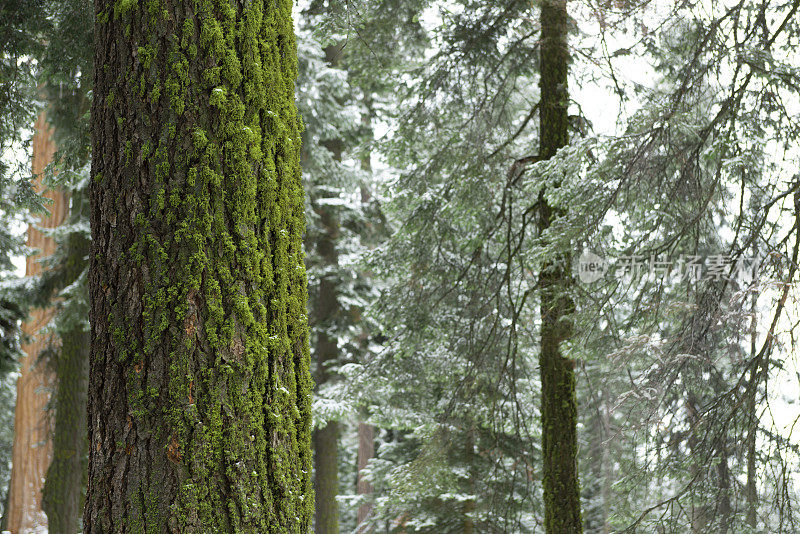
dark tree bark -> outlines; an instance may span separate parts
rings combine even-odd
[[[304,203],[299,164],[301,122],[295,109],[296,51],[290,0],[116,0],[95,0],[95,77],[92,116],[92,241],[90,289],[92,323],[89,400],[89,484],[84,516],[85,533],[307,533],[313,508],[310,395],[306,277],[303,260]]]
[[[572,326],[570,317],[573,307],[569,292],[573,283],[568,250],[563,255],[547,263],[540,274],[542,327],[541,332],[540,367],[542,386],[543,485],[545,512],[545,529],[548,534],[573,534],[582,532],[579,485],[577,466],[577,406],[575,392],[574,362],[562,354],[561,343],[572,336]],[[568,26],[566,0],[543,0],[541,7],[540,139],[539,158],[545,160],[553,157],[560,148],[568,144],[568,92],[567,87],[569,55],[567,42]],[[561,212],[543,202],[540,227],[545,230]]]
[[[316,429],[313,436],[314,458],[315,521],[314,530],[316,534],[335,534],[339,532],[338,509],[336,498],[338,491],[338,444],[340,425],[335,421],[329,421],[324,427]],[[335,361],[338,355],[338,349],[335,335],[330,335],[327,330],[339,308],[336,292],[336,273],[331,273],[320,280],[317,298],[314,308],[317,328],[315,350],[317,365],[316,382],[322,385],[333,378],[328,366]],[[338,265],[335,243],[338,237],[338,222],[329,207],[321,212],[321,220],[326,229],[317,242],[318,253],[326,266],[331,267]]]

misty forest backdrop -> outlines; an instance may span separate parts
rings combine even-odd
[[[136,532],[401,533],[800,533],[800,368],[795,350],[800,208],[800,0],[0,0],[0,531],[55,534]]]

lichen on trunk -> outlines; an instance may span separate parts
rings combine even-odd
[[[304,203],[299,164],[301,122],[295,108],[296,52],[290,0],[95,0],[95,77],[92,119],[92,245],[90,287],[92,326],[89,408],[90,455],[88,496],[84,514],[85,533],[192,532],[307,533],[313,508],[310,397],[306,276],[303,259]]]
[[[540,368],[542,387],[541,417],[542,421],[543,489],[545,512],[545,531],[549,534],[579,534],[582,530],[577,460],[577,405],[576,400],[574,362],[563,354],[561,344],[572,336],[571,314],[573,309],[570,290],[573,283],[568,250],[544,264],[540,275],[542,324],[541,329]],[[569,61],[567,0],[542,0],[540,17],[541,25],[540,130],[539,159],[545,160],[553,157],[560,148],[568,145],[568,67]],[[544,201],[541,209],[540,230],[546,230],[563,212],[563,208],[550,206]]]

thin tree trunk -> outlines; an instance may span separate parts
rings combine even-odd
[[[372,484],[363,477],[362,471],[367,465],[369,460],[374,457],[375,452],[374,437],[374,427],[364,422],[359,422],[357,431],[358,439],[357,464],[357,495],[369,498],[373,491]],[[357,517],[358,533],[364,533],[369,532],[362,525],[370,515],[372,510],[372,503],[367,501],[360,504],[357,513]]]
[[[610,405],[610,394],[608,388],[603,388],[602,393],[602,412],[603,432],[601,480],[602,516],[603,525],[602,534],[610,534],[611,527],[608,521],[610,514],[612,491],[612,484],[614,480],[613,467],[611,459],[611,448],[614,442],[611,438],[613,434],[610,431],[611,426]]]
[[[568,294],[573,283],[568,250],[563,255],[547,263],[540,274],[542,327],[541,334],[540,367],[542,386],[543,486],[545,514],[545,529],[548,534],[574,534],[582,532],[579,485],[577,466],[577,406],[575,392],[574,362],[562,354],[561,343],[572,336],[571,312],[574,304]],[[567,44],[568,24],[566,0],[543,0],[541,6],[541,23],[540,136],[539,159],[548,159],[554,156],[558,149],[568,144],[568,93],[567,88],[569,53]],[[540,229],[545,230],[561,212],[543,202]]]
[[[608,500],[610,495],[609,480],[608,453],[606,441],[608,425],[607,408],[606,409],[607,397],[605,390],[600,389],[590,398],[596,405],[592,411],[595,415],[588,422],[585,434],[588,442],[586,473],[588,477],[586,484],[582,487],[584,507],[584,529],[587,534],[607,534],[610,530],[607,520],[608,516]]]
[[[753,361],[748,384],[748,394],[746,407],[747,419],[746,452],[746,484],[745,488],[746,510],[746,524],[755,530],[757,523],[758,495],[756,484],[757,464],[756,434],[758,427],[758,416],[756,410],[756,397],[759,383],[758,377],[762,367],[759,362]],[[756,313],[757,295],[755,292],[752,297],[751,312],[751,359],[755,359],[757,355],[757,328]]]
[[[475,457],[475,432],[474,427],[467,430],[466,434],[464,454],[469,474],[466,483],[465,492],[475,496],[477,475],[475,467],[476,458]],[[463,508],[464,515],[463,530],[463,534],[475,534],[475,522],[472,515],[477,508],[477,504],[474,498],[465,500]]]
[[[15,430],[12,457],[12,468],[9,492],[9,503],[6,511],[8,530],[13,534],[22,534],[47,526],[47,519],[42,508],[41,494],[43,481],[50,462],[52,447],[49,424],[45,413],[54,378],[46,365],[36,365],[39,354],[50,342],[42,336],[41,330],[52,319],[52,309],[35,309],[23,326],[23,332],[31,338],[31,342],[22,347],[25,354],[17,384],[17,401],[15,411]],[[43,112],[36,122],[33,149],[32,171],[38,177],[52,160],[55,146]],[[29,256],[26,261],[26,276],[38,275],[42,270],[41,258],[52,255],[55,250],[55,241],[32,226],[27,231],[27,245],[39,251],[37,255]],[[61,192],[49,190],[43,194],[54,202],[48,206],[49,216],[43,216],[37,226],[53,228],[61,224],[65,217],[67,209],[66,196]],[[37,179],[37,188],[42,189],[41,179]]]
[[[705,466],[699,464],[699,459],[704,451],[701,450],[697,433],[697,429],[700,424],[700,418],[696,407],[697,403],[692,394],[690,393],[686,401],[687,420],[690,430],[687,444],[689,449],[690,457],[689,475],[691,480],[702,482],[703,480],[702,476]],[[706,496],[701,493],[699,496],[695,496],[698,488],[694,484],[691,490],[691,532],[694,534],[700,534],[704,532],[707,526],[708,520],[708,506],[706,503]]]
[[[303,262],[304,200],[299,166],[300,124],[294,101],[297,61],[290,0],[236,2],[95,0],[95,77],[92,116],[92,247],[89,286],[92,318],[89,399],[89,480],[83,525],[86,534],[155,533],[307,533],[313,512],[311,430],[311,381],[309,373],[306,278]]]
[[[717,473],[719,480],[719,493],[717,510],[720,520],[720,525],[719,530],[720,534],[727,534],[728,530],[731,525],[731,518],[732,510],[730,486],[729,456],[726,443],[722,443],[719,450],[720,462],[717,469]],[[728,436],[722,436],[722,440]]]
[[[357,429],[358,444],[357,457],[357,477],[356,494],[366,499],[359,506],[357,512],[357,533],[365,534],[371,530],[364,524],[371,514],[373,506],[371,499],[373,491],[372,485],[362,474],[368,463],[375,455],[375,427],[360,420]],[[368,87],[363,87],[364,94],[362,101],[364,108],[361,115],[362,125],[365,131],[365,135],[369,137],[371,142],[373,133],[372,120],[374,113],[371,94]],[[372,170],[371,157],[371,151],[369,147],[361,154],[360,163],[361,169],[369,174]],[[368,183],[362,183],[360,189],[362,205],[367,206],[372,200],[372,193]],[[369,332],[365,332],[362,348],[366,354],[368,350]]]

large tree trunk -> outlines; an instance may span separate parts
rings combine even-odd
[[[304,199],[299,169],[300,123],[294,103],[296,52],[290,1],[175,0],[171,1],[96,0],[94,99],[92,113],[92,243],[90,287],[92,325],[89,400],[89,483],[84,516],[86,534],[142,532],[173,533],[304,533],[309,529],[313,507],[311,436],[311,381],[309,373],[306,276],[303,263]]]
[[[12,457],[12,469],[9,492],[9,504],[6,512],[8,530],[13,534],[34,532],[47,526],[47,519],[42,509],[41,493],[43,480],[50,462],[52,446],[46,409],[53,380],[52,374],[45,365],[37,365],[38,354],[49,344],[49,340],[43,337],[41,330],[52,319],[52,309],[35,309],[22,328],[32,341],[22,347],[25,354],[17,384],[17,399],[15,413],[15,430]],[[32,171],[38,177],[51,161],[55,150],[51,129],[47,125],[45,115],[41,114],[36,122],[33,143]],[[29,247],[36,249],[40,252],[26,259],[26,276],[32,276],[42,272],[41,258],[52,255],[55,250],[55,241],[32,226],[27,231],[27,243]],[[49,215],[42,217],[38,227],[53,228],[61,224],[65,217],[68,204],[63,193],[49,190],[43,194],[54,202],[48,206]],[[41,181],[37,177],[37,188],[42,189]]]
[[[575,390],[574,362],[562,354],[561,343],[572,336],[572,325],[569,316],[573,307],[569,294],[573,282],[569,259],[570,251],[564,251],[563,255],[547,263],[540,274],[542,327],[541,334],[540,367],[542,386],[543,484],[545,512],[545,529],[548,534],[574,534],[582,531],[577,461],[577,408]],[[548,159],[554,156],[558,149],[568,144],[568,93],[567,88],[569,53],[567,44],[568,24],[566,0],[543,0],[541,6],[541,21],[540,136],[539,159]],[[546,229],[561,212],[543,203],[540,230]]]

